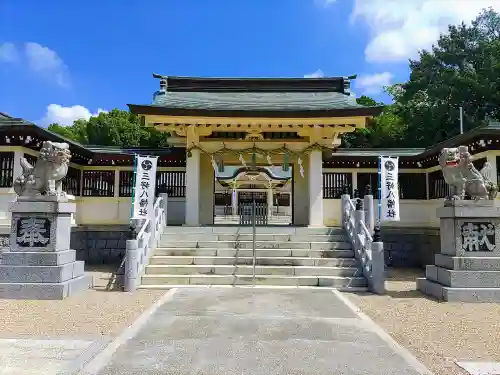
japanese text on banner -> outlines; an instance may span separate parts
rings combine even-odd
[[[155,197],[157,157],[147,156],[136,156],[136,167],[135,184],[132,219],[145,219],[149,218],[153,210]]]
[[[380,221],[400,221],[399,191],[398,176],[398,157],[385,157],[381,156],[380,159],[381,181],[381,204]]]

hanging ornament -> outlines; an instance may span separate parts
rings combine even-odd
[[[211,158],[211,162],[214,172],[217,172],[217,164],[212,154]]]
[[[218,171],[221,173],[225,172],[224,171],[224,163],[223,159],[219,159],[217,164],[218,166]]]
[[[282,168],[283,171],[287,172],[289,169],[289,157],[288,153],[285,152],[284,157]]]
[[[257,163],[257,155],[254,151],[252,154],[251,162],[252,168],[255,168]]]
[[[270,165],[272,165],[272,162],[270,154],[267,154],[266,159],[267,157],[267,163]]]
[[[242,154],[240,154],[239,157],[239,161],[240,161],[242,165],[246,167],[246,163],[244,159]]]
[[[299,156],[298,160],[299,170],[301,177],[304,177],[304,170],[302,162],[302,160]]]

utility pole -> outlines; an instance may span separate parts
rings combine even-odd
[[[463,134],[463,108],[461,105],[460,110],[460,134]]]

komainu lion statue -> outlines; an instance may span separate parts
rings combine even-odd
[[[492,168],[489,163],[485,163],[484,167],[479,172],[474,166],[472,162],[472,158],[466,146],[460,146],[456,148],[444,148],[439,157],[439,163],[441,167],[445,181],[452,189],[448,200],[464,200],[466,192],[472,199],[485,199],[492,200],[496,198],[498,192],[498,188],[497,184],[493,183]]]
[[[21,159],[22,175],[16,178],[14,182],[14,190],[18,196],[26,196],[30,197],[43,196],[60,196],[64,197],[66,193],[62,191],[62,181],[66,176],[71,155],[68,144],[45,141],[42,145],[38,159],[34,167],[24,158]]]

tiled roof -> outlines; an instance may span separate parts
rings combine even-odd
[[[153,101],[153,105],[175,108],[214,110],[326,110],[345,108],[363,108],[363,106],[358,105],[354,96],[344,94],[336,92],[198,92],[192,91],[176,92],[168,92],[157,92],[154,96]]]
[[[153,76],[160,79],[160,90],[154,93],[152,105],[174,109],[228,111],[232,110],[245,111],[325,111],[339,109],[363,108],[350,93],[350,81],[356,77],[294,78],[224,78],[202,77],[180,77],[162,76],[154,74]]]

